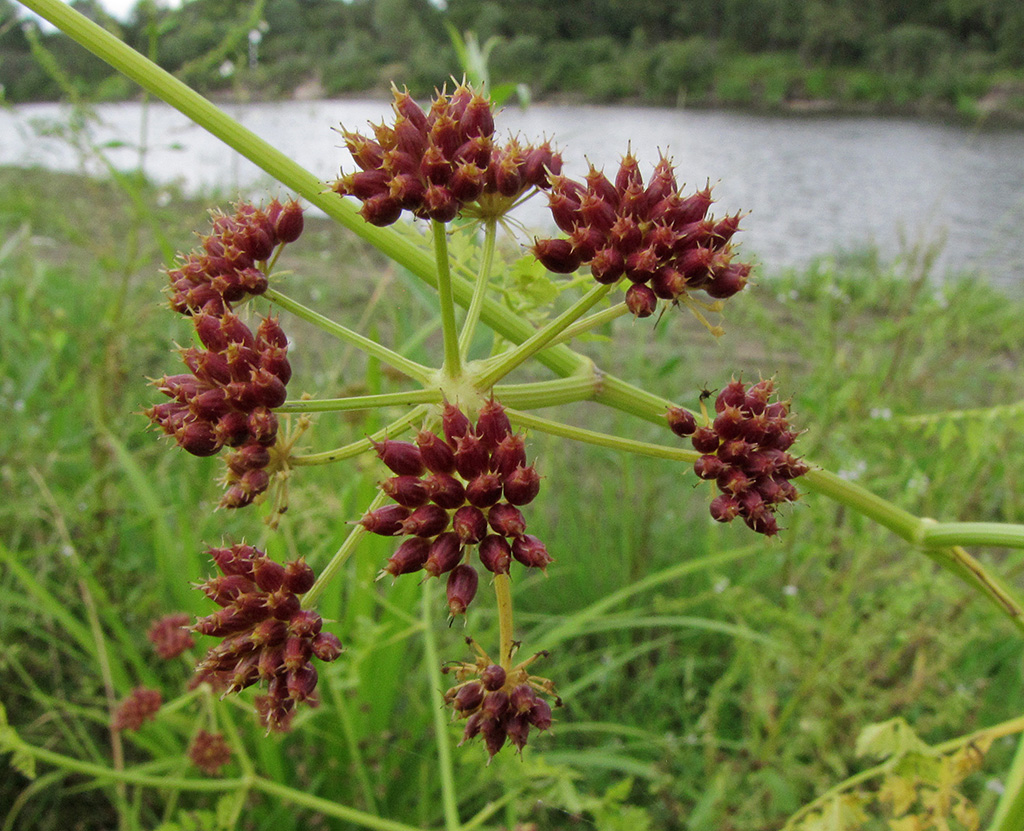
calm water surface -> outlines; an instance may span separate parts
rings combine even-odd
[[[1024,294],[1024,131],[985,131],[907,120],[858,117],[774,117],[732,113],[636,108],[535,105],[524,113],[512,108],[498,115],[498,133],[515,132],[530,140],[548,136],[562,148],[568,174],[580,179],[586,171],[586,160],[612,171],[629,144],[648,172],[662,151],[673,157],[679,179],[694,187],[713,182],[717,213],[749,211],[741,236],[745,255],[752,253],[770,268],[802,265],[815,257],[874,244],[889,258],[919,244],[943,244],[936,270],[941,274],[963,271],[980,274]],[[387,102],[346,100],[257,104],[226,108],[244,124],[324,179],[333,179],[348,159],[334,126],[365,130],[367,121],[388,117]],[[146,170],[157,181],[177,181],[188,191],[278,189],[264,174],[170,108],[153,104],[148,111]],[[79,156],[62,140],[38,136],[38,127],[63,121],[58,105],[26,105],[0,113],[0,164],[38,164],[71,171],[83,166]],[[143,106],[129,103],[99,107],[100,124],[91,128],[93,140],[139,144]],[[551,226],[542,198],[523,207],[519,218],[531,228]],[[127,146],[110,150],[114,163],[128,168],[137,162],[137,151]]]

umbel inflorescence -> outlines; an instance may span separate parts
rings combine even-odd
[[[445,665],[456,681],[444,696],[455,717],[464,720],[463,741],[480,737],[491,757],[508,742],[521,752],[532,730],[548,730],[558,699],[551,682],[527,671],[540,654],[518,663],[512,620],[512,578],[553,563],[546,544],[528,531],[524,511],[541,493],[541,475],[528,459],[525,435],[512,424],[528,417],[510,407],[560,404],[562,391],[550,381],[550,399],[533,384],[504,384],[504,377],[573,325],[581,332],[624,312],[644,319],[662,306],[687,305],[700,319],[747,285],[751,267],[734,259],[739,213],[714,219],[710,187],[684,193],[666,156],[659,159],[646,183],[637,159],[628,152],[611,178],[592,166],[581,182],[563,176],[561,155],[548,143],[496,138],[493,109],[486,97],[459,83],[450,94],[442,90],[426,109],[395,88],[392,123],[372,125],[372,137],[343,129],[344,141],[358,169],[336,178],[329,190],[357,200],[362,220],[383,228],[403,216],[431,222],[445,360],[431,370],[334,323],[281,295],[273,268],[283,247],[299,238],[304,216],[298,203],[236,204],[233,214],[213,213],[210,232],[167,271],[171,308],[191,320],[193,343],[179,351],[187,371],[153,381],[166,400],[145,411],[153,424],[191,455],[210,456],[226,450],[221,507],[235,509],[261,503],[271,482],[300,467],[375,452],[389,474],[379,482],[380,493],[318,580],[302,558],[283,565],[250,544],[228,544],[208,550],[219,573],[197,586],[218,608],[188,626],[180,614],[156,622],[149,634],[157,653],[169,659],[189,651],[198,635],[219,639],[200,660],[194,682],[229,695],[259,685],[254,706],[268,730],[288,730],[300,704],[317,704],[318,662],[331,662],[341,655],[341,641],[323,628],[316,601],[365,532],[400,539],[378,577],[418,574],[445,579],[447,617],[467,619],[485,581],[494,591],[500,646],[494,660],[471,638],[475,660]],[[393,365],[420,383],[427,402],[378,433],[340,449],[303,457],[292,452],[299,431],[282,436],[278,421],[292,376],[288,340],[277,317],[255,315],[251,307],[268,300]],[[741,517],[751,529],[769,536],[777,534],[776,508],[798,497],[793,482],[808,466],[789,452],[797,433],[790,427],[788,404],[773,399],[773,382],[732,382],[717,396],[715,415],[699,421],[689,409],[669,407],[667,424],[701,454],[693,470],[720,490],[710,507],[716,521]],[[497,223],[519,202],[544,189],[560,237],[535,240],[528,254],[559,275],[587,266],[597,284],[566,314],[508,347],[496,337],[493,355],[472,360],[474,326],[483,319]],[[484,225],[484,252],[461,333],[457,329],[445,226],[459,218]],[[287,412],[323,412],[409,404],[403,393],[368,396],[375,402],[288,400]],[[198,732],[189,752],[194,764],[212,774],[229,762],[230,752],[219,733]],[[119,729],[136,729],[156,713],[160,694],[142,690],[126,700],[115,721]],[[608,311],[579,319],[615,285],[625,285],[625,297]],[[515,315],[498,300],[487,312],[499,321]],[[640,410],[662,400],[643,393]]]

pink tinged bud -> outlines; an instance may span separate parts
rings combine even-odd
[[[555,238],[556,239],[537,240],[531,250],[536,257],[546,269],[554,273],[562,273],[567,274],[575,271],[580,267],[582,260],[574,250],[573,245],[568,240]]]
[[[464,506],[456,511],[453,517],[453,529],[458,535],[463,544],[473,544],[481,542],[487,532],[487,520],[481,510],[472,506]]]
[[[460,687],[452,700],[453,708],[458,712],[463,713],[467,713],[477,709],[482,703],[484,699],[484,691],[483,687],[479,682],[471,681]]]
[[[472,163],[464,163],[457,167],[448,186],[453,197],[460,203],[467,203],[475,201],[483,192],[486,181],[485,172]]]
[[[778,534],[778,528],[777,521],[774,515],[770,513],[764,513],[759,515],[748,515],[743,517],[746,524],[752,530],[770,537]]]
[[[322,661],[329,663],[337,659],[343,650],[341,642],[334,634],[326,632],[321,632],[312,639],[312,651],[315,656]]]
[[[396,504],[397,505],[386,505],[368,512],[358,522],[369,532],[385,536],[392,536],[399,533],[403,521],[410,515],[411,511],[407,508]]]
[[[383,160],[384,150],[378,143],[359,134],[343,131],[346,146],[361,169],[373,169],[379,167]]]
[[[754,414],[762,413],[766,409],[768,400],[773,392],[774,385],[771,379],[765,379],[753,385],[748,389],[745,397],[743,406],[749,413]]]
[[[186,363],[200,381],[210,385],[221,385],[229,383],[231,379],[230,367],[227,360],[222,354],[194,349],[186,349],[183,354]]]
[[[479,556],[482,564],[491,572],[497,574],[508,574],[512,558],[511,548],[505,537],[494,534],[490,534],[484,537],[479,546]]]
[[[745,517],[760,517],[764,515],[768,509],[763,498],[756,488],[745,492],[739,497],[740,509],[740,514]]]
[[[488,472],[478,475],[469,482],[465,489],[466,499],[471,505],[480,508],[487,508],[498,502],[503,492],[503,482],[500,475]]]
[[[517,714],[529,713],[529,712],[539,699],[534,690],[527,684],[520,684],[513,689],[510,695],[510,706],[513,712]]]
[[[626,276],[632,281],[638,283],[644,283],[650,280],[661,266],[660,259],[653,247],[647,246],[633,251],[626,257],[625,266]]]
[[[691,438],[694,449],[701,453],[709,454],[714,452],[718,449],[720,442],[718,435],[712,427],[708,426],[701,426],[693,434]]]
[[[219,419],[214,427],[218,439],[224,446],[236,447],[246,442],[250,437],[248,416],[244,413],[235,411],[227,413]]]
[[[775,419],[784,419],[788,416],[789,410],[788,404],[784,402],[772,402],[766,408],[765,413],[768,418]]]
[[[493,451],[503,439],[511,434],[511,426],[504,407],[492,398],[482,406],[479,413],[476,426],[476,431],[489,451]]]
[[[277,676],[282,670],[284,666],[284,650],[278,646],[275,648],[269,648],[261,650],[258,662],[258,673],[260,677],[265,680],[269,680]]]
[[[269,476],[265,470],[261,469],[252,469],[244,472],[236,484],[250,501],[254,497],[266,491],[269,486],[270,480]]]
[[[489,100],[479,95],[474,95],[467,104],[459,122],[459,126],[462,133],[465,137],[482,136],[490,136],[494,131],[493,114]]]
[[[175,433],[175,437],[179,445],[188,452],[199,457],[214,455],[222,446],[213,427],[209,422],[197,420],[183,424]]]
[[[453,449],[458,446],[458,439],[464,438],[471,429],[471,423],[468,417],[454,405],[446,402],[443,407],[442,420],[442,427],[447,442]]]
[[[624,191],[631,186],[638,186],[642,184],[642,175],[640,171],[638,161],[630,152],[622,157],[615,181],[615,188],[620,193]]]
[[[504,726],[501,722],[484,717],[481,727],[481,732],[483,736],[485,745],[491,758],[501,750],[507,738],[507,732]]]
[[[160,392],[182,403],[187,403],[202,392],[210,388],[207,383],[202,382],[193,374],[184,373],[164,377],[154,382]]]
[[[673,223],[677,229],[704,218],[712,202],[710,186],[701,190],[682,200],[672,219]]]
[[[499,721],[505,716],[509,709],[509,695],[505,691],[498,689],[485,695],[482,705],[482,710],[487,717]]]
[[[415,476],[406,475],[393,477],[380,483],[381,490],[397,503],[410,508],[420,507],[428,501],[429,495],[427,487],[421,479]]]
[[[639,247],[643,238],[643,234],[638,224],[634,218],[627,216],[620,216],[610,230],[609,239],[610,243],[626,257]]]
[[[483,439],[474,432],[469,432],[456,440],[455,461],[455,468],[463,479],[469,481],[486,472],[490,466],[491,455]]]
[[[260,367],[279,379],[282,384],[287,384],[291,378],[292,370],[290,363],[286,356],[286,349],[279,347],[268,347],[259,355]]]
[[[408,442],[389,440],[378,443],[371,440],[372,444],[382,462],[395,474],[417,476],[421,475],[424,471],[423,459],[416,445]]]
[[[288,340],[277,318],[273,317],[263,318],[258,328],[256,335],[256,344],[258,349],[262,350],[268,347],[273,347],[286,348],[288,345]]]
[[[220,318],[212,314],[201,312],[193,316],[193,321],[198,337],[206,348],[215,351],[221,351],[227,347],[229,341],[221,328]]]
[[[199,393],[189,401],[189,410],[199,419],[214,422],[231,410],[226,392],[221,388],[215,388]]]
[[[725,299],[734,295],[745,287],[751,267],[747,264],[731,263],[713,276],[709,283],[703,287],[708,295],[717,299]]]
[[[723,440],[728,440],[737,438],[741,435],[743,424],[745,419],[743,414],[739,408],[733,407],[726,407],[723,411],[718,414],[714,420],[713,427],[717,435]]]
[[[537,537],[527,534],[523,534],[514,538],[512,545],[512,553],[514,558],[523,565],[530,568],[539,568],[543,571],[553,561],[544,544]]]
[[[730,383],[726,385],[718,395],[715,402],[715,411],[721,413],[727,406],[734,407],[740,407],[744,404],[746,392],[746,387],[741,380],[733,379]]]
[[[284,643],[288,634],[288,625],[282,621],[274,618],[270,618],[259,623],[253,630],[251,634],[251,640],[254,646],[258,647],[269,646],[276,646]]]
[[[437,435],[424,429],[416,436],[416,444],[420,452],[422,460],[427,469],[433,473],[450,474],[455,471],[455,461],[454,452],[451,446]],[[466,422],[468,428],[468,418]]]
[[[539,492],[540,486],[540,476],[533,465],[526,467],[519,467],[505,477],[503,485],[503,493],[507,501],[512,505],[519,506],[528,504],[534,500]]]
[[[598,230],[604,234],[608,232],[614,224],[617,218],[616,210],[613,205],[593,193],[585,193],[581,201],[580,212],[583,223]]]
[[[270,614],[279,620],[287,621],[300,611],[301,605],[298,597],[283,586],[282,588],[268,595],[266,599],[266,606]]]
[[[617,248],[609,246],[598,249],[590,263],[591,272],[597,282],[603,284],[611,284],[617,281],[625,272],[625,259]]]
[[[224,607],[234,602],[243,595],[255,592],[256,586],[250,579],[240,574],[233,574],[229,573],[212,578],[196,586],[211,600],[220,606]],[[215,549],[222,552],[227,549]],[[233,564],[228,568],[234,568]]]
[[[528,740],[530,725],[528,715],[515,713],[503,721],[503,726],[506,731],[508,738],[516,749],[521,752]]]
[[[252,579],[263,592],[273,592],[280,588],[284,583],[285,570],[283,566],[268,557],[257,558],[253,563]]]
[[[488,521],[491,528],[497,533],[507,537],[514,537],[525,533],[526,527],[525,519],[519,509],[508,503],[498,503],[488,510]]]
[[[471,164],[480,170],[481,187],[487,184],[487,169],[491,161],[493,150],[493,142],[490,136],[474,136],[463,143],[456,152],[454,162],[459,165],[466,164]]]
[[[272,445],[276,440],[278,425],[278,420],[276,415],[265,407],[257,407],[248,415],[248,428],[250,436],[257,442],[266,446]]]
[[[389,559],[383,571],[395,577],[421,570],[429,556],[431,544],[429,540],[423,537],[413,537],[404,541]]]
[[[237,279],[239,287],[243,290],[243,294],[261,295],[264,294],[269,286],[269,281],[266,275],[260,270],[254,267],[248,267],[237,272]]]
[[[384,170],[375,169],[350,174],[339,179],[335,184],[335,191],[345,195],[352,195],[364,201],[376,196],[387,193],[390,177]]]
[[[402,210],[401,203],[387,194],[378,194],[364,201],[359,213],[369,224],[379,227],[384,227],[392,224],[400,218]]]
[[[572,232],[582,220],[580,212],[580,201],[561,191],[553,191],[549,195],[549,208],[556,224],[564,233],[568,234]]]
[[[210,615],[197,619],[193,627],[194,631],[200,634],[216,637],[223,637],[247,630],[255,623],[265,618],[268,613],[255,605],[242,607],[234,605],[219,609]]]
[[[208,550],[207,554],[211,557],[218,568],[224,575],[238,575],[248,578],[252,576],[253,558],[264,556],[262,552],[250,546],[242,545],[236,545],[228,548],[215,548]]]
[[[407,519],[403,521],[400,530],[401,535],[413,535],[424,538],[433,537],[443,532],[448,526],[450,519],[448,512],[439,506],[432,504],[427,504],[413,511]]]
[[[699,478],[706,480],[716,480],[721,475],[725,468],[725,463],[715,455],[706,454],[701,456],[694,464],[694,471]]]
[[[527,183],[539,188],[546,188],[549,183],[549,176],[560,174],[562,167],[562,159],[560,154],[552,150],[548,141],[543,144],[529,149],[526,155],[523,167],[523,174]]]
[[[720,447],[717,454],[720,459],[726,463],[743,466],[749,455],[754,449],[753,445],[741,438],[735,438],[724,442]]]
[[[771,448],[782,450],[788,450],[792,445],[797,437],[797,433],[791,430],[782,430],[775,434],[769,444]]]
[[[525,182],[517,155],[505,153],[496,163],[492,160],[491,170],[494,180],[494,187],[501,195],[511,198],[519,194],[525,187]]]
[[[550,728],[552,721],[551,706],[545,701],[539,698],[529,712],[529,720],[531,724],[541,730],[546,730]]]
[[[417,210],[422,206],[424,193],[426,188],[419,176],[412,174],[400,174],[390,179],[388,192],[390,197],[404,209]]]
[[[459,508],[465,504],[466,498],[466,493],[462,482],[452,475],[443,473],[435,473],[422,480],[430,500],[442,508],[451,510]]]
[[[423,569],[430,575],[436,577],[453,570],[459,563],[462,556],[462,544],[457,533],[453,532],[447,532],[439,535],[431,544],[429,554]]]
[[[589,193],[607,203],[614,208],[618,206],[620,198],[619,192],[616,188],[608,179],[603,172],[591,166],[586,176],[587,188]]]
[[[397,149],[404,153],[417,158],[421,157],[427,146],[427,138],[425,127],[421,128],[416,123],[404,118],[398,118],[395,122],[395,137]]]
[[[259,405],[255,387],[247,380],[236,380],[226,385],[225,389],[229,402],[233,408],[243,411],[250,411]]]
[[[290,671],[294,671],[305,665],[309,660],[312,655],[312,646],[310,640],[306,638],[293,636],[287,639],[284,646],[283,657],[283,663],[285,668]]]
[[[770,457],[762,452],[753,452],[748,455],[744,462],[743,468],[752,478],[759,479],[768,476],[775,470],[774,463]],[[757,489],[761,490],[761,483],[759,480]],[[771,480],[767,480],[768,483],[773,484]],[[773,498],[768,501],[778,501]]]
[[[451,222],[458,214],[461,205],[450,189],[439,185],[431,185],[425,190],[423,198],[423,210],[430,219],[444,223]]]
[[[664,266],[656,271],[652,277],[650,285],[652,289],[659,298],[670,300],[674,300],[686,293],[689,287],[685,275],[677,269],[671,266]]]
[[[634,284],[626,291],[625,302],[630,312],[637,318],[644,318],[652,316],[657,308],[658,298],[654,291],[646,285]]]
[[[734,496],[738,496],[751,487],[752,482],[749,476],[739,469],[726,467],[716,480],[718,487],[724,492]]]
[[[314,570],[306,562],[301,558],[285,564],[284,585],[287,590],[295,594],[303,594],[310,590],[315,583],[316,577]]]
[[[285,385],[280,379],[268,370],[260,368],[253,373],[251,384],[258,404],[272,409],[283,404],[287,397],[287,393]]]
[[[666,415],[669,426],[673,433],[681,437],[687,437],[692,435],[695,431],[697,426],[695,417],[693,413],[681,407],[670,407]]]
[[[598,229],[587,225],[579,225],[569,236],[569,241],[573,247],[574,254],[582,264],[591,261],[599,249],[605,246],[607,242],[606,235]]]
[[[247,324],[237,316],[231,313],[226,313],[221,319],[221,329],[224,336],[230,343],[243,345],[249,348],[254,348],[256,344],[255,337]]]
[[[525,443],[523,437],[517,434],[509,434],[502,438],[498,443],[491,457],[491,467],[505,478],[517,468],[526,465]]]
[[[453,169],[452,163],[446,159],[440,149],[432,146],[427,148],[423,155],[419,167],[419,173],[428,183],[442,185],[446,185],[450,179]]]
[[[446,587],[446,596],[450,614],[454,617],[464,614],[475,596],[478,585],[478,573],[473,567],[467,564],[459,564],[449,574]]]
[[[462,739],[460,745],[476,737],[480,732],[485,721],[485,717],[480,711],[469,716],[466,723]]]
[[[483,669],[480,674],[480,681],[486,691],[493,692],[500,690],[504,686],[507,677],[506,672],[503,667],[497,664],[490,664]]]
[[[306,701],[312,697],[318,680],[318,675],[316,669],[308,664],[288,673],[287,688],[289,697],[296,702]]]
[[[457,151],[466,138],[460,132],[457,121],[449,115],[440,115],[433,123],[430,130],[430,143],[439,148],[445,158],[449,160],[454,159]]]

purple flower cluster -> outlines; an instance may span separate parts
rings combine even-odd
[[[610,285],[624,276],[632,283],[626,293],[626,303],[636,317],[647,317],[655,312],[659,299],[676,302],[693,291],[702,290],[712,298],[723,299],[732,296],[745,287],[751,266],[733,261],[731,240],[739,226],[739,214],[717,220],[707,215],[712,202],[710,186],[684,197],[679,191],[672,164],[662,156],[645,186],[636,158],[628,153],[623,159],[613,182],[592,166],[583,184],[563,176],[554,176],[548,202],[555,222],[568,238],[539,239],[533,247],[534,254],[548,270],[558,273],[571,273],[587,262],[596,281]]]
[[[332,184],[335,193],[357,197],[362,203],[361,214],[372,225],[385,226],[396,222],[404,210],[420,218],[449,222],[473,205],[472,212],[479,216],[501,216],[530,188],[547,188],[549,174],[561,170],[561,157],[545,142],[537,146],[520,144],[515,138],[500,146],[494,139],[494,122],[491,102],[462,83],[449,95],[438,92],[427,113],[405,92],[394,90],[394,125],[372,125],[374,138],[343,130],[346,146],[361,170],[343,175]]]
[[[395,502],[366,513],[359,522],[369,531],[386,536],[406,536],[381,573],[394,576],[424,570],[432,577],[448,573],[447,596],[451,615],[463,614],[475,595],[479,574],[466,560],[466,548],[477,545],[479,560],[487,571],[508,575],[513,558],[528,567],[543,569],[552,561],[542,541],[526,532],[526,521],[519,508],[535,499],[541,479],[533,465],[527,465],[523,437],[513,433],[504,408],[493,399],[482,406],[475,427],[459,408],[446,404],[442,420],[443,437],[423,429],[414,443],[390,440],[375,445],[379,456],[395,476],[381,483],[381,489]]]

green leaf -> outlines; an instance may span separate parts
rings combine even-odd
[[[24,742],[7,720],[6,713],[2,703],[0,703],[0,753],[11,753],[10,765],[28,779],[36,779],[35,759],[25,748]]]
[[[904,719],[898,717],[887,721],[870,725],[863,729],[857,739],[855,753],[862,757],[868,756],[883,759],[892,757],[900,758],[909,754],[934,755],[930,747],[920,739]]]

